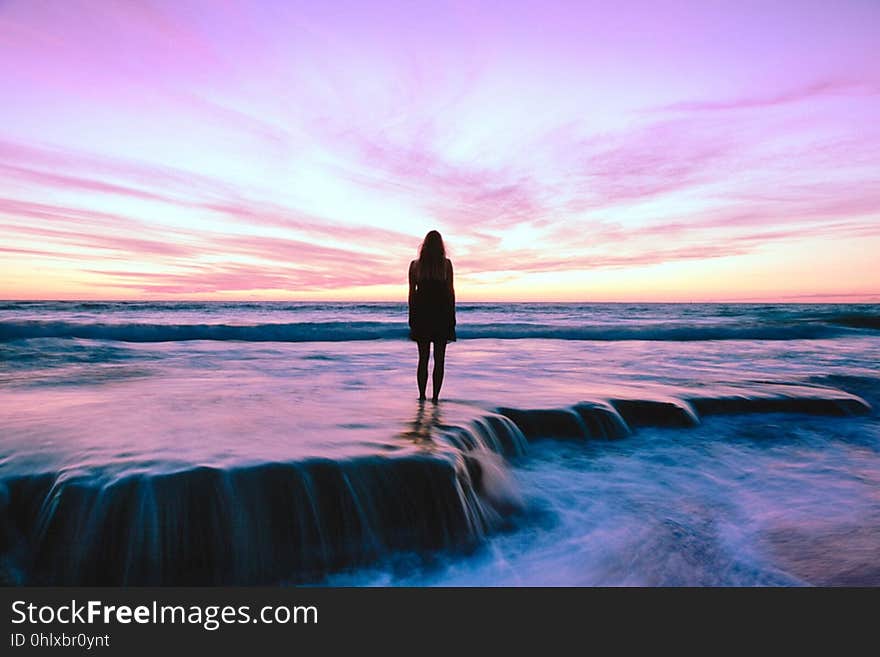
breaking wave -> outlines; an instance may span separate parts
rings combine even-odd
[[[40,338],[87,339],[143,343],[205,340],[214,341],[279,342],[335,342],[406,339],[409,333],[405,323],[369,321],[351,322],[334,321],[320,322],[266,323],[247,325],[222,324],[95,323],[29,320],[0,322],[0,342]],[[825,322],[755,325],[690,325],[644,324],[636,326],[551,326],[533,323],[460,324],[457,330],[459,339],[549,339],[595,341],[619,341],[636,340],[659,341],[765,340],[823,339],[862,334],[866,330],[873,332],[879,325],[869,317],[857,319],[850,317]]]

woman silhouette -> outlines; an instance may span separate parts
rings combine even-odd
[[[421,245],[418,259],[411,261],[409,268],[409,296],[408,300],[410,339],[417,342],[419,353],[417,376],[420,400],[425,400],[430,349],[430,344],[434,344],[433,392],[432,401],[437,403],[443,380],[446,345],[448,341],[455,341],[455,299],[452,263],[446,256],[443,240],[439,232],[434,230],[428,232]]]

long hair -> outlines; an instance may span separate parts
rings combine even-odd
[[[431,230],[425,237],[420,247],[419,253],[419,257],[416,263],[416,269],[417,277],[422,280],[429,279],[438,280],[442,280],[446,278],[446,252],[442,237],[439,232],[435,230]]]

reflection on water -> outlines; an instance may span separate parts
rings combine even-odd
[[[423,400],[418,402],[417,410],[413,421],[409,424],[408,429],[398,434],[403,438],[420,447],[429,449],[435,446],[435,435],[442,424],[441,403],[431,403]]]

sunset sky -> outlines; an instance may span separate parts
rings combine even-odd
[[[405,299],[407,267],[427,229],[438,228],[448,243],[459,300],[880,300],[880,3],[875,0],[570,2],[530,1],[385,2],[0,0],[0,299]]]

